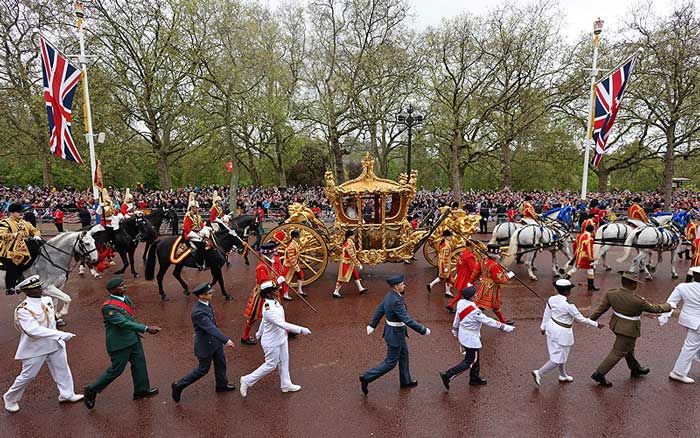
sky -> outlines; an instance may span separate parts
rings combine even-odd
[[[651,3],[655,12],[661,15],[666,15],[672,7],[674,0],[559,0],[558,4],[565,17],[562,27],[563,34],[570,40],[575,40],[583,33],[592,32],[593,22],[599,17],[605,21],[604,32],[613,31],[623,25],[627,19],[630,8],[638,4],[642,1]],[[501,4],[499,0],[408,0],[412,7],[414,28],[422,30],[430,26],[438,26],[442,19],[460,14],[467,11],[477,15],[483,14],[496,5]],[[274,7],[281,3],[289,3],[291,0],[261,0],[261,3]],[[530,0],[509,0],[507,4],[525,4]],[[297,0],[301,4],[307,4],[309,0]]]

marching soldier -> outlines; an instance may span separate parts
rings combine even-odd
[[[15,293],[14,289],[21,273],[29,264],[31,260],[31,255],[25,239],[32,238],[36,240],[41,240],[40,231],[22,218],[23,216],[22,206],[18,203],[12,203],[8,208],[8,212],[9,216],[0,221],[0,261],[4,267],[5,271],[5,280],[6,294],[11,295]]]
[[[413,320],[408,313],[403,297],[405,291],[404,274],[388,278],[387,282],[391,288],[377,308],[371,322],[367,327],[367,334],[370,335],[376,328],[384,315],[386,324],[385,324],[383,337],[387,345],[387,356],[382,363],[360,375],[361,389],[364,395],[368,395],[368,384],[392,370],[398,362],[399,366],[401,388],[411,388],[417,386],[418,382],[412,379],[409,368],[409,352],[406,340],[408,336],[406,326],[423,335],[430,335],[430,329]]]
[[[298,392],[302,386],[292,383],[289,370],[288,332],[299,334],[308,335],[312,332],[308,328],[290,323],[285,320],[284,308],[275,298],[277,294],[277,285],[272,281],[266,281],[260,287],[260,293],[265,301],[262,314],[262,321],[256,335],[262,345],[265,357],[265,362],[251,373],[240,378],[240,393],[242,397],[246,398],[248,388],[273,371],[279,368],[281,392]]]
[[[640,204],[642,202],[641,198],[637,197],[633,199],[633,203],[628,209],[628,219],[633,220],[637,220],[642,222],[645,224],[649,224],[649,220],[646,213],[644,209]]]
[[[433,286],[443,281],[445,285],[445,295],[449,297],[454,297],[450,289],[453,279],[453,271],[451,262],[451,258],[453,249],[452,244],[452,234],[450,230],[445,229],[442,234],[442,239],[439,246],[438,253],[438,276],[430,283],[426,285],[428,293],[430,293]]]
[[[457,309],[452,326],[452,335],[457,337],[461,346],[465,352],[465,356],[462,362],[446,371],[439,373],[444,386],[448,391],[450,381],[468,369],[470,370],[469,385],[485,385],[488,381],[480,376],[480,350],[482,346],[480,332],[482,324],[501,330],[507,333],[512,332],[515,327],[501,323],[483,314],[471,300],[477,290],[472,286],[467,286],[460,291],[461,298],[457,304]]]
[[[15,310],[14,317],[15,327],[20,333],[20,340],[15,358],[22,361],[22,371],[8,391],[3,396],[5,409],[10,412],[17,412],[20,408],[18,404],[27,386],[37,375],[46,361],[59,391],[59,402],[76,402],[83,399],[83,395],[75,393],[73,379],[68,363],[65,342],[73,338],[75,334],[57,330],[56,325],[55,311],[51,297],[42,297],[41,288],[42,284],[38,275],[33,275],[20,283],[16,288],[28,296]]]
[[[224,214],[221,204],[222,199],[215,190],[212,197],[212,206],[210,210],[210,224],[213,224],[217,218],[222,218]]]
[[[539,216],[536,212],[534,207],[531,202],[533,198],[529,195],[525,195],[524,201],[522,205],[522,210],[521,214],[523,222],[530,225],[540,224],[540,220]]]
[[[195,332],[194,351],[199,363],[197,367],[184,377],[171,385],[173,399],[176,403],[180,401],[182,391],[187,387],[207,374],[213,361],[216,383],[216,392],[227,392],[235,390],[235,386],[229,383],[227,376],[226,358],[224,352],[224,347],[235,348],[234,342],[222,333],[218,327],[211,305],[212,293],[210,284],[204,283],[196,287],[192,292],[198,299],[191,312],[191,318]]]
[[[250,333],[255,322],[261,318],[264,301],[260,294],[260,288],[262,284],[275,278],[275,272],[279,274],[282,270],[279,261],[279,257],[272,259],[269,257],[277,252],[277,245],[272,242],[261,245],[259,252],[262,258],[266,259],[267,263],[261,259],[256,267],[256,285],[250,295],[243,315],[245,319],[244,326],[244,331],[240,341],[244,345],[254,345],[257,343]],[[286,282],[283,276],[277,277],[277,282],[280,287]],[[274,272],[270,269],[269,265],[272,265]],[[284,293],[290,299],[292,298]]]
[[[291,284],[296,277],[297,283],[297,293],[301,296],[308,296],[302,289],[302,286],[304,278],[304,273],[299,264],[299,260],[298,260],[301,248],[300,243],[300,232],[295,229],[290,232],[291,240],[284,249],[284,259],[283,266],[284,270],[283,275],[285,278],[287,284],[291,285]]]
[[[680,259],[685,254],[686,260],[692,260],[691,251],[693,248],[693,244],[697,236],[697,224],[691,220],[686,227],[684,234],[685,241],[690,245],[690,249],[687,245],[684,250],[679,257]],[[686,282],[691,281],[689,278],[693,278],[689,274],[686,279]]]
[[[547,301],[540,327],[541,333],[546,336],[549,359],[542,367],[531,372],[536,385],[540,387],[542,375],[559,367],[559,381],[565,383],[572,382],[574,378],[567,374],[565,366],[571,349],[574,343],[573,328],[573,321],[581,322],[594,327],[603,328],[603,324],[584,317],[575,305],[567,300],[574,286],[568,279],[559,279],[554,283],[558,294],[550,297]]]
[[[693,361],[700,359],[700,267],[690,268],[693,276],[694,282],[688,283],[681,283],[676,286],[667,300],[671,307],[676,307],[681,300],[683,301],[683,307],[680,314],[679,320],[679,324],[687,329],[687,334],[682,348],[676,361],[673,370],[669,373],[669,378],[683,383],[690,384],[694,383],[693,379],[688,377]],[[671,313],[670,312],[659,317],[660,324],[665,326]]]
[[[609,325],[616,337],[615,342],[611,351],[591,377],[601,386],[608,387],[613,385],[604,376],[624,357],[631,372],[631,377],[635,378],[644,376],[650,372],[649,368],[642,367],[634,356],[635,343],[641,334],[641,326],[640,315],[644,312],[659,314],[667,312],[674,307],[670,304],[652,304],[642,297],[634,293],[637,287],[637,274],[633,272],[622,272],[622,288],[608,290],[598,308],[591,314],[590,319],[596,322],[611,306],[613,310]]]
[[[204,269],[205,257],[205,244],[204,240],[200,234],[204,226],[204,224],[199,213],[199,205],[195,198],[195,194],[191,191],[189,198],[188,209],[183,221],[183,236],[190,246],[194,251],[194,257],[197,265],[200,271]]]
[[[579,269],[586,269],[587,275],[587,290],[591,292],[600,290],[594,283],[595,268],[594,261],[594,239],[593,235],[594,227],[592,224],[588,224],[584,230],[577,237],[574,243],[573,248],[575,256],[575,265],[567,274],[567,278],[569,278]]]
[[[498,262],[501,253],[499,244],[488,244],[486,253],[487,257],[481,263],[477,264],[472,274],[470,283],[474,284],[480,278],[481,282],[477,290],[476,297],[474,301],[481,310],[487,309],[491,309],[498,318],[500,322],[509,325],[515,325],[514,321],[510,320],[506,320],[501,310],[502,303],[501,294],[502,285],[514,276],[514,272],[506,271]]]
[[[154,325],[145,325],[135,321],[135,313],[132,301],[124,294],[126,288],[121,277],[115,277],[108,282],[106,287],[110,294],[108,299],[103,303],[102,312],[106,333],[106,347],[111,360],[111,365],[98,379],[95,383],[88,385],[84,388],[84,401],[87,408],[92,409],[95,404],[96,395],[103,390],[114,380],[122,374],[127,364],[130,363],[134,389],[133,398],[135,400],[158,394],[158,389],[150,386],[145,358],[140,333],[156,334],[162,329]]]
[[[353,239],[355,233],[352,229],[345,232],[345,240],[342,249],[342,257],[340,261],[338,275],[335,289],[332,295],[335,298],[344,298],[340,291],[343,283],[349,282],[350,278],[353,277],[357,286],[358,290],[361,295],[369,290],[362,285],[358,269],[362,271],[363,267],[357,258],[355,243]]]

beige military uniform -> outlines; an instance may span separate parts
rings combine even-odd
[[[625,357],[628,366],[632,372],[641,368],[634,355],[634,351],[637,338],[641,336],[641,324],[640,317],[643,312],[659,314],[670,311],[671,307],[668,303],[660,304],[652,304],[644,298],[625,288],[608,290],[598,308],[591,314],[590,319],[595,321],[612,307],[613,311],[609,326],[616,336],[615,342],[611,351],[598,368],[598,373],[604,375],[612,369],[622,357]]]

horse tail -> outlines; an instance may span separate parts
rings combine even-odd
[[[151,281],[154,279],[155,268],[156,262],[157,252],[157,248],[160,241],[156,239],[151,245],[148,252],[145,269],[145,276],[146,280]]]
[[[502,224],[499,224],[495,226],[490,240],[489,240],[488,244],[493,244],[497,243],[497,236]]]
[[[640,230],[635,230],[636,232],[634,232],[629,233],[624,243],[625,247],[623,254],[621,257],[617,259],[618,264],[619,263],[623,263],[629,256],[635,236],[636,233],[642,231]]]

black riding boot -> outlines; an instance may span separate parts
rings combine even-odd
[[[686,274],[685,281],[686,283],[690,283],[693,282],[693,276],[690,274]]]
[[[2,258],[0,260],[5,268],[6,272],[5,277],[6,295],[11,295],[15,293],[15,287],[19,278],[20,270],[18,266],[14,264],[12,260],[8,258]]]
[[[600,289],[594,285],[594,279],[587,279],[587,290],[590,291],[599,291]]]
[[[196,248],[196,253],[195,257],[198,268],[200,271],[204,270],[205,266],[205,243],[203,242],[194,242],[197,249]]]

